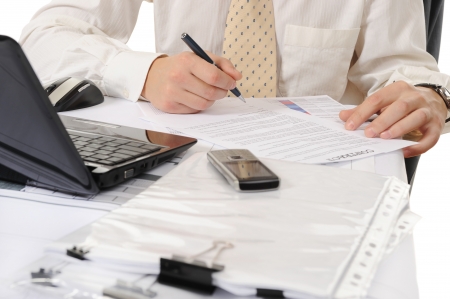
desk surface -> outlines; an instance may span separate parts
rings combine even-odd
[[[77,207],[73,207],[8,198],[1,198],[0,203],[0,253],[0,285],[15,272],[41,258],[45,246],[95,221],[107,213],[106,211]],[[394,299],[409,298],[413,299],[418,298],[413,240],[412,236],[406,239],[392,254],[382,261],[370,288],[367,298]],[[81,111],[66,112],[65,114],[75,116],[123,125],[149,129],[155,128],[153,124],[140,119],[142,113],[136,104],[123,100],[107,98],[104,104]],[[398,151],[374,157],[375,164],[368,170],[384,175],[395,175],[406,182],[406,176],[402,151]],[[199,151],[206,151],[211,148],[211,144],[199,142],[196,146],[189,150],[189,154]],[[161,298],[172,298],[173,293],[169,289],[161,293]],[[216,298],[229,298],[227,294],[217,292]],[[0,299],[5,296],[0,287]]]

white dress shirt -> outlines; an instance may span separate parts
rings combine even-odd
[[[358,104],[367,96],[393,81],[404,80],[411,83],[427,82],[441,84],[450,88],[450,81],[447,75],[439,73],[436,61],[426,51],[425,23],[422,0],[274,0],[274,9],[277,46],[278,96],[294,96],[326,94],[343,103]],[[205,50],[221,55],[226,19],[230,0],[154,0],[156,53],[133,52],[126,45],[136,23],[142,0],[54,0],[37,12],[29,24],[24,28],[20,41],[33,66],[44,84],[65,76],[76,76],[88,78],[97,84],[106,95],[137,101],[142,90],[148,70],[154,59],[164,54],[173,55],[188,49],[179,36],[187,31]]]

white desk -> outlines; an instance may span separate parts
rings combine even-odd
[[[107,213],[101,210],[95,210],[76,207],[60,206],[8,198],[0,198],[0,284],[15,272],[42,257],[43,249],[46,245],[89,224]],[[414,252],[413,237],[408,237],[395,251],[382,262],[370,288],[368,298],[391,299],[414,299],[418,298]],[[139,119],[142,115],[136,104],[127,101],[107,98],[104,104],[87,109],[81,113],[76,111],[65,113],[66,114],[90,119],[135,127],[151,129],[152,124]],[[406,182],[406,176],[402,152],[397,150],[395,152],[375,157],[375,172],[384,175],[395,175]],[[160,287],[158,298],[173,298],[182,294],[169,288]],[[199,143],[188,152],[209,150],[210,145]],[[213,297],[220,298],[229,298],[229,294],[219,291]],[[0,287],[0,298],[13,298],[6,294],[6,289]],[[203,296],[182,293],[184,298],[202,298]],[[82,233],[79,238],[84,238]]]

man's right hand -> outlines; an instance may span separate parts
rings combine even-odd
[[[163,111],[170,113],[195,113],[206,109],[212,105],[215,101],[225,97],[228,91],[236,87],[236,80],[240,80],[242,76],[240,72],[236,70],[230,61],[224,58],[208,53],[211,58],[222,70],[220,70],[215,66],[205,61],[191,52],[183,52],[173,56],[159,58],[155,60],[149,70],[145,84],[141,95],[150,101],[154,106]]]

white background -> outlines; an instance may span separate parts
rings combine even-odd
[[[442,136],[438,144],[426,154],[422,155],[415,181],[411,201],[411,207],[414,212],[424,217],[417,226],[414,233],[417,263],[420,298],[429,299],[450,298],[450,152],[450,134]],[[10,36],[18,40],[23,27],[31,18],[35,12],[48,1],[42,0],[16,0],[12,1],[0,0],[0,34]],[[144,3],[141,10],[137,26],[128,44],[133,50],[146,51],[154,50],[153,30],[153,9],[152,4]],[[439,66],[442,72],[450,74],[450,7],[447,7],[447,12],[444,16],[443,32]]]

